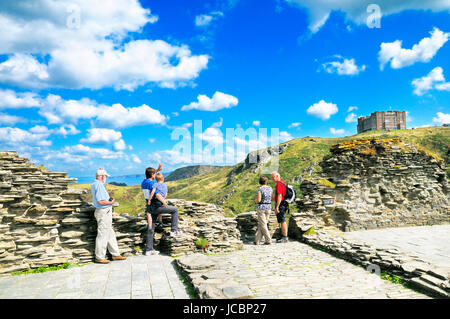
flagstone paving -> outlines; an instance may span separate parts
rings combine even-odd
[[[396,299],[407,298],[431,298],[426,295],[382,279],[376,274],[372,274],[362,268],[297,241],[292,241],[283,244],[261,245],[244,245],[244,250],[206,256],[216,264],[221,277],[248,287],[255,298],[283,299],[292,298],[392,298]],[[4,277],[0,278],[0,299],[30,298],[113,299],[186,299],[190,297],[178,274],[171,257],[158,255],[160,256],[139,256],[131,257],[124,261],[114,261],[107,265],[93,264],[67,269],[36,274]]]
[[[344,237],[358,239],[383,248],[396,248],[402,251],[411,253],[432,264],[442,267],[450,267],[450,225],[434,225],[432,226],[424,226],[396,228],[378,229],[362,231],[358,231],[345,233]]]
[[[390,298],[399,299],[422,298],[426,299],[430,297],[386,280],[381,279],[379,275],[373,274],[362,268],[302,243],[295,241],[282,244],[262,245],[245,245],[244,250],[235,252],[208,256],[218,267],[218,271],[222,273],[221,278],[227,278],[236,282],[241,285],[248,286],[256,298],[284,299],[301,298],[364,299],[362,298],[379,299]]]
[[[123,261],[114,261],[107,264],[90,264],[73,268],[36,274],[4,277],[0,279],[0,299],[13,299],[17,298],[36,299],[48,299],[52,298],[59,299],[140,299],[184,299],[189,298],[186,288],[181,281],[171,257],[158,255],[160,256],[135,256]]]

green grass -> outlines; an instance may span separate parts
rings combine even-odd
[[[32,274],[48,272],[49,271],[55,271],[63,269],[67,269],[82,266],[87,264],[79,265],[68,263],[64,263],[64,264],[56,266],[42,267],[32,269],[25,271],[16,272],[12,272],[11,275],[15,276]]]

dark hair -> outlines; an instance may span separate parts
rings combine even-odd
[[[261,176],[259,180],[259,184],[262,185],[263,185],[267,184],[268,178],[265,176]]]
[[[152,175],[156,173],[156,170],[154,168],[150,167],[148,167],[145,172],[146,178],[148,178],[146,179],[151,178]]]

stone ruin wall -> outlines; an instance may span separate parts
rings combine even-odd
[[[86,191],[71,188],[67,185],[77,180],[68,177],[67,173],[51,172],[37,167],[26,159],[18,156],[16,152],[0,152],[0,275],[35,268],[66,263],[85,263],[93,261],[94,256],[97,225],[94,215],[94,207],[81,197]],[[193,242],[200,237],[206,238],[210,244],[206,251],[215,252],[233,250],[243,248],[234,218],[225,218],[222,208],[211,204],[192,202],[181,200],[172,200],[168,202],[179,207],[180,211],[179,227],[185,233],[176,239],[168,236],[170,228],[170,216],[163,216],[163,227],[157,230],[155,247],[172,256],[201,251]],[[136,216],[121,215],[113,213],[113,225],[121,253],[127,255],[134,253],[137,246],[142,250],[145,246],[146,221],[143,214]]]
[[[304,196],[296,201],[298,213],[293,213],[290,222],[290,235],[300,238],[302,233],[312,226],[321,227],[336,227],[343,231],[349,231],[378,228],[450,223],[450,207],[449,186],[446,175],[444,162],[432,155],[418,149],[397,139],[365,139],[337,144],[330,148],[331,154],[320,163],[323,171],[319,177],[301,183],[300,188]]]

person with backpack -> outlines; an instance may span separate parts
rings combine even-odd
[[[287,184],[285,181],[281,180],[280,174],[276,170],[271,174],[272,180],[276,183],[275,190],[275,198],[274,196],[275,204],[275,212],[277,220],[280,225],[282,237],[276,241],[279,243],[284,243],[288,242],[287,231],[287,225],[285,215],[289,210],[289,203],[293,202],[295,198],[295,190],[292,186]]]

